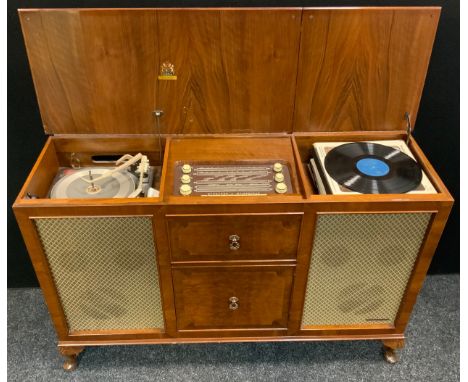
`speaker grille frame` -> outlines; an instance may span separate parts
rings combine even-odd
[[[44,217],[32,218],[37,230],[67,322],[69,332],[82,331],[165,329],[164,322],[152,221],[152,216],[125,216],[109,217],[82,216],[78,217]]]
[[[378,324],[393,324],[395,320],[411,274],[432,217],[432,212],[403,213],[321,213],[317,215],[315,234],[308,276],[302,319],[302,327],[336,325],[344,326]],[[343,253],[337,254],[340,249]]]

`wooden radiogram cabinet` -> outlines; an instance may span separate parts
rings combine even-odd
[[[257,341],[382,340],[387,361],[396,362],[395,350],[404,346],[405,328],[454,201],[410,133],[415,121],[441,9],[434,7],[379,7],[369,8],[110,9],[23,9],[19,14],[45,132],[50,136],[13,207],[57,333],[66,371],[76,368],[78,354],[87,346],[105,345]],[[342,142],[406,139],[410,149],[436,190],[435,194],[382,194],[318,195],[306,167],[314,142]],[[96,158],[142,152],[161,171],[154,183],[160,195],[142,198],[50,199],[49,190],[60,167],[99,165]],[[237,163],[252,161],[274,161],[286,165],[291,178],[289,193],[260,196],[182,196],[177,191],[176,167],[181,163]]]

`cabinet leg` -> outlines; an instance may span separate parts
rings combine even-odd
[[[388,363],[393,364],[397,363],[399,361],[399,357],[396,349],[400,349],[404,347],[404,339],[399,339],[397,340],[382,340],[383,344],[383,350],[384,358]]]
[[[76,369],[78,364],[78,356],[84,349],[84,347],[75,347],[59,346],[59,351],[61,355],[65,357],[65,361],[64,362],[63,367],[65,371],[72,371]]]

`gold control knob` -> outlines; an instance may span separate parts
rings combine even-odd
[[[188,174],[191,173],[192,169],[192,167],[188,164],[184,164],[182,167],[182,171],[184,174]]]
[[[284,181],[284,175],[281,173],[276,173],[274,177],[274,179],[276,182],[280,182],[279,183]]]
[[[278,173],[282,171],[283,167],[284,166],[280,163],[276,163],[273,165],[273,169],[275,172],[279,172]]]
[[[181,179],[180,179],[183,184],[187,184],[190,183],[191,179],[189,175],[185,174],[181,176]]]
[[[287,191],[287,185],[284,183],[277,183],[275,188],[276,192],[282,194],[282,193],[286,193]]]
[[[180,193],[185,196],[188,195],[190,195],[192,192],[192,188],[191,186],[187,184],[184,184],[180,186]]]

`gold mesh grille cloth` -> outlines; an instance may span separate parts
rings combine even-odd
[[[397,313],[432,213],[407,213],[385,214],[375,214],[327,214],[318,216],[307,286],[302,322],[302,326],[325,325],[343,325],[373,323],[393,323]]]
[[[63,307],[70,331],[87,330],[163,328],[164,324],[161,304],[151,217],[78,217],[76,218],[40,218],[34,219]]]

